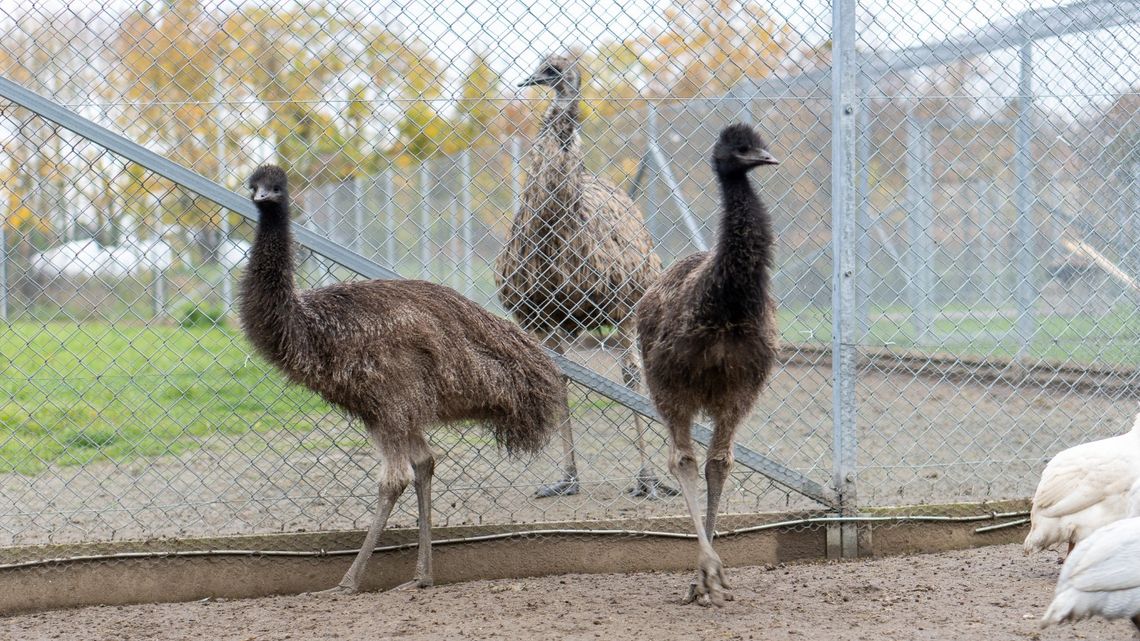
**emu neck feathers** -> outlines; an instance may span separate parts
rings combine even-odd
[[[267,211],[263,209],[257,226],[249,263],[242,281],[241,322],[255,348],[265,357],[277,362],[285,359],[287,346],[293,342],[286,338],[295,335],[303,323],[298,296],[294,284],[294,251],[287,211]]]
[[[723,207],[718,240],[710,268],[707,300],[711,318],[727,323],[739,322],[755,317],[768,304],[769,272],[773,262],[774,236],[767,208],[756,193],[745,174],[720,175]]]

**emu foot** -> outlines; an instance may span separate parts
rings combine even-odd
[[[353,586],[338,585],[332,588],[306,593],[310,595],[322,597],[344,595],[351,595],[359,592],[358,588]]]
[[[433,586],[433,581],[431,577],[417,577],[417,578],[394,587],[392,590],[399,591],[414,591],[431,587]]]
[[[580,484],[578,478],[573,475],[568,475],[561,480],[555,483],[542,486],[535,493],[535,498],[547,498],[561,496],[571,496],[580,493]]]
[[[651,500],[660,500],[677,496],[681,493],[676,489],[663,483],[650,471],[642,469],[637,476],[635,486],[627,489],[626,491],[630,496],[640,498],[647,498]]]
[[[734,600],[733,595],[728,591],[731,589],[724,577],[723,566],[718,555],[710,550],[709,552],[701,551],[698,560],[698,576],[691,584],[687,595],[682,604],[696,603],[705,607],[712,605],[722,608],[725,602]]]

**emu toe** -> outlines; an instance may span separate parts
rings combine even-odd
[[[535,493],[535,498],[547,498],[561,496],[571,496],[580,493],[580,484],[576,476],[567,476],[561,480],[552,484],[541,486]]]
[[[662,482],[653,473],[643,469],[639,473],[636,479],[636,484],[632,487],[625,490],[630,496],[638,498],[646,498],[652,500],[661,500],[677,496],[681,493],[676,489]]]
[[[682,604],[696,603],[706,607],[710,605],[722,607],[726,601],[733,601],[733,596],[727,591],[730,589],[724,576],[723,566],[719,557],[713,552],[708,553],[702,552],[698,560],[698,576],[690,585],[688,593]]]

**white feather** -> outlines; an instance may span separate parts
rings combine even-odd
[[[1040,621],[1043,627],[1066,621],[1079,621],[1096,615],[1109,619],[1130,618],[1140,615],[1140,517],[1130,517],[1104,526],[1077,544],[1063,566],[1055,591],[1055,598]]]
[[[1134,420],[1132,430],[1126,434],[1079,445],[1060,452],[1046,466],[1034,496],[1031,511],[1031,529],[1024,542],[1024,548],[1027,553],[1044,550],[1058,544],[1064,544],[1066,548],[1084,539],[1101,527],[1128,516],[1132,498],[1129,492],[1140,478],[1140,414]]]

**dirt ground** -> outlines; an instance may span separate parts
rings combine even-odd
[[[982,639],[986,641],[1023,640],[1133,638],[1131,623],[1092,621],[1040,631],[1036,623],[1051,599],[1059,568],[1052,554],[1024,557],[1019,546],[1006,545],[946,553],[834,563],[804,564],[728,569],[736,600],[719,609],[679,605],[690,574],[568,575],[520,580],[484,581],[435,587],[424,591],[395,591],[347,596],[308,595],[232,601],[89,608],[0,618],[0,639],[16,641],[57,640],[140,640],[265,641],[281,639],[315,640],[414,639],[600,639],[618,641],[769,639],[784,640]]]

